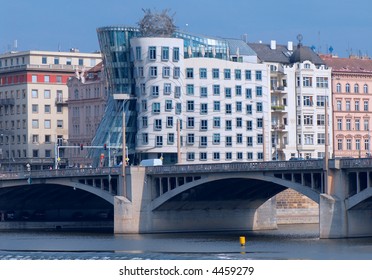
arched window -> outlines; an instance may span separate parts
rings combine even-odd
[[[359,86],[360,85],[356,84],[354,86],[354,93],[359,93]]]
[[[341,84],[339,83],[337,83],[336,88],[336,92],[339,93],[341,92]]]
[[[349,93],[350,91],[350,85],[351,84],[347,83],[345,88],[345,92]]]
[[[364,84],[363,91],[364,93],[368,93],[368,85],[366,84]]]

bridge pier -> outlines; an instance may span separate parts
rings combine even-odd
[[[144,167],[128,167],[126,177],[127,196],[121,195],[115,197],[114,204],[114,233],[145,233],[168,232],[205,231],[244,230],[252,230],[277,229],[276,216],[276,205],[275,198],[270,199],[257,209],[219,209],[165,210],[153,211],[152,206],[152,200],[153,196],[151,192],[154,189],[151,184],[151,180],[146,175]]]

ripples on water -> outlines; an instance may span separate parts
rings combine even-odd
[[[50,232],[0,232],[0,260],[157,260],[207,260],[274,259],[372,259],[372,238],[341,239],[323,240],[318,238],[318,225],[293,225],[291,226],[281,226],[279,230],[267,231],[203,233],[155,234],[141,234],[115,235],[107,233],[72,233]],[[243,234],[246,238],[246,246],[240,246],[239,239]]]

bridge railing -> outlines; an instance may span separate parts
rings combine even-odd
[[[77,177],[85,177],[91,175],[95,176],[100,175],[116,175],[121,174],[121,167],[106,167],[102,168],[93,168],[71,169],[64,169],[44,170],[32,171],[10,172],[0,172],[0,180],[24,179],[33,178],[46,178]]]
[[[340,168],[364,168],[372,167],[372,158],[357,158],[355,159],[339,159],[340,163]]]
[[[322,160],[303,160],[299,161],[277,161],[255,162],[239,162],[227,163],[205,164],[176,165],[172,165],[156,166],[146,167],[146,174],[161,174],[184,173],[211,173],[252,171],[270,171],[297,170],[306,170],[304,169],[317,170],[322,169],[324,161]]]

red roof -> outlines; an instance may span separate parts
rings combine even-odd
[[[329,55],[321,55],[322,60],[326,63],[327,66],[331,67],[333,72],[337,72],[360,73],[372,73],[372,60],[369,58],[361,58],[357,57],[345,58],[333,57]]]

